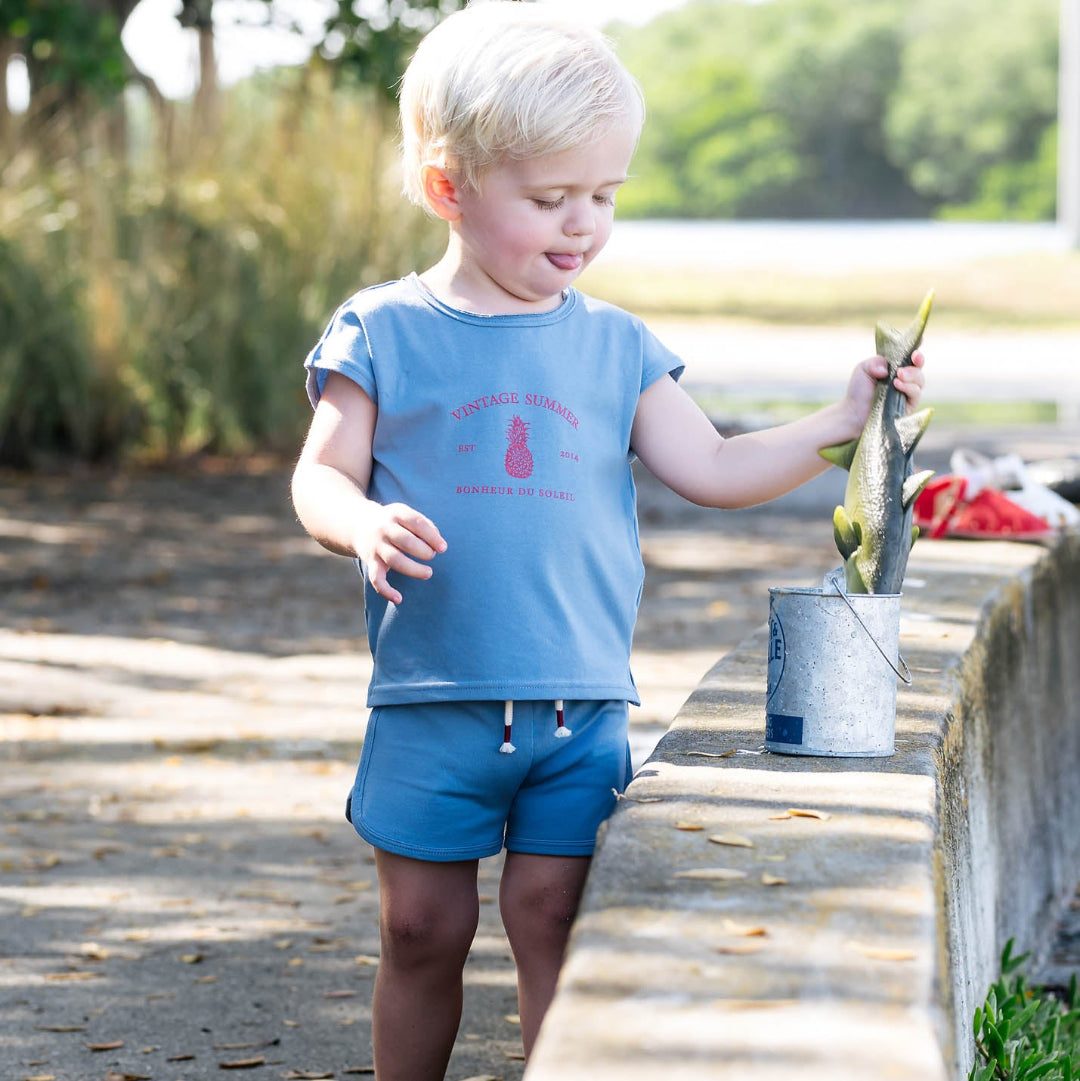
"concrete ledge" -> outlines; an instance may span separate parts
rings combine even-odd
[[[1080,877],[1080,538],[1070,535],[1052,550],[1005,543],[921,542],[913,551],[902,615],[901,648],[915,679],[898,697],[897,752],[891,759],[833,759],[763,755],[766,634],[764,629],[722,660],[689,699],[605,828],[557,994],[527,1072],[529,1081],[735,1078],[739,1081],[944,1081],[967,1072],[970,1014],[996,972],[1000,950],[1011,935],[1025,948],[1039,941],[1056,907]],[[695,868],[727,868],[747,876],[726,881],[675,877]],[[735,833],[754,847],[711,844],[708,836]],[[828,818],[776,817],[791,807],[825,812]]]

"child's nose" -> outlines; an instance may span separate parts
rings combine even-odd
[[[571,208],[564,222],[564,232],[569,236],[589,236],[595,231],[595,225],[590,207],[580,206],[575,206]]]

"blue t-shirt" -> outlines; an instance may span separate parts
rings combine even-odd
[[[558,309],[540,314],[481,316],[460,312],[440,302],[415,276],[360,291],[340,308],[307,360],[309,398],[316,405],[329,372],[336,371],[355,381],[378,405],[368,497],[380,503],[404,502],[435,522],[449,547],[432,561],[433,575],[426,582],[391,573],[404,601],[395,607],[366,586],[366,622],[374,662],[368,705],[474,699],[618,699],[639,702],[628,659],[644,574],[638,536],[630,436],[639,394],[657,378],[681,375],[682,365],[634,316],[571,289]]]

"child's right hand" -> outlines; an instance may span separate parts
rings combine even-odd
[[[384,505],[369,503],[362,523],[355,536],[354,547],[369,582],[378,594],[394,604],[400,604],[403,596],[388,581],[387,573],[391,570],[408,577],[426,580],[432,576],[432,568],[419,560],[428,561],[448,548],[434,522],[404,503]]]

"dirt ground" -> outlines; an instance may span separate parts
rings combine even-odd
[[[378,956],[377,893],[371,853],[342,817],[367,718],[364,699],[369,670],[358,583],[348,562],[323,552],[300,530],[288,502],[286,468],[269,463],[238,468],[208,463],[186,471],[0,478],[0,1079],[208,1081],[228,1067],[258,1078],[345,1078],[370,1074],[370,993]],[[694,509],[644,474],[638,481],[647,579],[632,662],[644,704],[631,712],[634,758],[640,762],[708,667],[767,618],[769,585],[815,584],[837,561],[829,522],[837,484],[756,511],[720,512]],[[481,925],[467,966],[465,1015],[447,1078],[519,1078],[522,1072],[513,967],[495,904],[499,859],[480,865]],[[1037,444],[994,444],[982,439],[983,450],[1036,452]]]
[[[210,463],[189,471],[0,478],[0,731],[2,823],[0,863],[0,1077],[84,1081],[144,1076],[159,1081],[197,1081],[221,1076],[222,1063],[251,1062],[252,1077],[349,1077],[370,1067],[370,993],[378,952],[376,887],[371,854],[341,816],[363,735],[368,662],[358,584],[348,563],[321,551],[298,527],[287,499],[287,470],[269,463],[239,469]],[[688,506],[645,476],[640,482],[642,539],[648,574],[633,662],[644,705],[632,711],[635,757],[640,763],[705,670],[767,616],[767,585],[814,581],[835,560],[827,518],[798,528],[778,514],[705,512]],[[495,904],[499,859],[481,864],[482,919],[467,970],[465,1018],[447,1077],[519,1077],[522,1073],[513,968]]]

